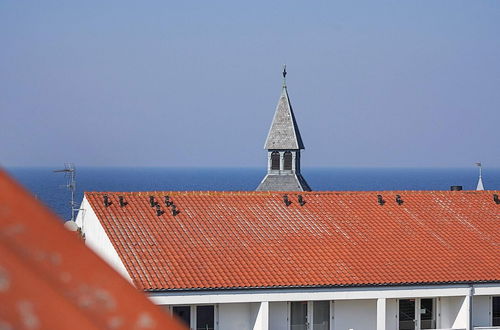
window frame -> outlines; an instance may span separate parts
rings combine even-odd
[[[302,302],[307,303],[306,318],[307,319],[306,324],[306,329],[315,330],[313,329],[314,323],[314,302],[323,301],[328,301],[329,305],[328,325],[329,329],[332,329],[334,310],[334,300],[316,300],[312,301],[300,300],[295,301],[287,301],[287,329],[290,330],[292,325],[291,326],[291,322],[292,314],[291,316],[292,306],[292,302]]]
[[[173,309],[174,307],[183,306],[181,307],[189,306],[190,308],[190,322],[189,329],[192,330],[196,330],[197,328],[197,308],[201,306],[213,306],[214,312],[214,330],[218,330],[219,328],[219,319],[218,304],[206,304],[190,305],[186,305],[181,304],[177,305],[170,305],[169,308],[170,314],[173,315]]]
[[[397,298],[397,329],[400,330],[400,310],[399,308],[401,300],[410,300],[415,299],[415,329],[420,330],[429,330],[429,327],[428,329],[422,329],[421,318],[421,299],[432,299],[432,312],[434,324],[434,328],[430,328],[431,329],[438,329],[438,313],[439,315],[438,306],[438,301],[439,301],[438,297],[421,297],[417,298]]]

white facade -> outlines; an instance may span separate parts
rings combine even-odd
[[[85,242],[89,247],[112,267],[121,275],[129,281],[132,282],[132,281],[124,265],[119,256],[105,232],[97,216],[85,197],[84,196],[79,212],[75,221],[80,228],[85,236]]]
[[[216,306],[214,318],[219,322],[215,325],[215,329],[252,329],[291,330],[298,329],[325,330],[321,327],[312,328],[314,312],[311,307],[316,299],[330,303],[329,329],[356,330],[384,329],[391,330],[401,329],[399,304],[404,300],[411,300],[417,303],[424,299],[432,299],[434,304],[434,319],[432,329],[470,329],[470,318],[471,314],[473,328],[500,329],[500,327],[492,327],[492,297],[500,297],[500,285],[473,285],[476,293],[473,297],[472,310],[469,305],[471,288],[467,285],[445,286],[395,287],[376,288],[295,290],[257,290],[234,292],[198,292],[170,294],[154,294],[150,297],[155,303],[166,307],[179,304],[192,306],[195,311],[196,306],[210,304]],[[308,303],[308,328],[291,326],[290,304],[295,301],[303,301]],[[415,329],[425,329],[424,320],[420,320],[419,309],[416,304],[415,317]],[[262,315],[255,317],[260,308]]]
[[[427,321],[422,318],[422,302],[432,303],[433,329],[462,329],[473,330],[471,328],[494,329],[492,308],[494,299],[500,299],[500,283],[495,284],[406,286],[391,286],[315,289],[280,289],[197,291],[175,291],[150,294],[151,301],[172,313],[174,306],[181,306],[189,311],[190,329],[206,329],[197,323],[202,317],[197,313],[208,306],[213,313],[210,320],[214,325],[214,329],[221,330],[235,329],[240,330],[325,330],[325,323],[313,326],[315,317],[314,302],[323,301],[329,305],[327,328],[337,330],[402,330],[400,307],[404,303],[414,309],[414,329],[423,329]],[[112,244],[88,202],[84,199],[76,221],[85,234],[86,244],[121,274],[130,281],[130,277]],[[303,302],[306,319],[305,327],[291,325],[293,302]]]

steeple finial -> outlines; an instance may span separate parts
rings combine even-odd
[[[287,73],[286,68],[286,64],[284,64],[283,67],[283,73],[282,71],[283,79],[283,88],[286,88],[286,77]]]
[[[476,190],[478,191],[482,191],[484,190],[484,186],[482,180],[482,166],[481,162],[478,162],[474,164],[479,167],[479,178]]]

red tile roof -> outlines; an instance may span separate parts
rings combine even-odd
[[[163,311],[152,303],[85,246],[76,233],[67,231],[60,220],[0,170],[0,317],[2,329],[119,329],[185,329]]]
[[[146,290],[168,290],[191,289],[381,285],[461,282],[500,282],[500,205],[493,200],[494,191],[387,191],[383,192],[289,192],[290,205],[286,206],[283,200],[284,193],[268,192],[183,192],[85,193],[87,198],[137,287]],[[174,217],[163,201],[167,194],[181,212]],[[149,195],[154,196],[164,214],[158,216],[149,203]],[[113,203],[106,208],[102,200],[106,193]],[[383,195],[386,204],[378,205],[377,194]],[[118,198],[121,194],[128,205],[120,207]],[[302,207],[298,202],[299,193],[306,202]],[[401,205],[396,204],[396,195],[400,195],[403,201]]]

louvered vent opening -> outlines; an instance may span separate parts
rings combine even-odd
[[[284,154],[284,170],[292,170],[292,153],[290,151],[286,151]]]
[[[280,168],[280,156],[279,152],[275,151],[271,153],[271,170],[279,170]]]

